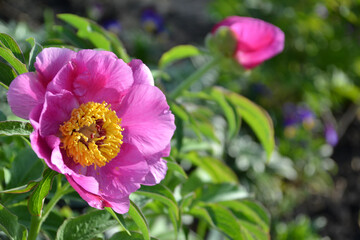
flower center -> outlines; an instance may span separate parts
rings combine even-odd
[[[62,148],[66,150],[67,155],[72,158],[74,162],[82,165],[83,167],[93,165],[100,167],[104,166],[108,162],[112,160],[119,153],[123,137],[121,132],[124,130],[120,127],[121,119],[117,117],[116,112],[110,109],[111,105],[104,102],[102,104],[93,102],[89,102],[85,104],[81,104],[79,108],[73,110],[71,114],[71,118],[61,126],[59,129],[62,135],[61,141],[62,143]]]

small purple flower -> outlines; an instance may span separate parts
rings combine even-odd
[[[326,123],[325,126],[325,137],[326,141],[329,145],[333,146],[333,147],[337,145],[338,141],[338,135],[333,124],[329,123]]]
[[[162,32],[165,30],[164,21],[161,15],[158,14],[155,9],[151,8],[147,8],[143,10],[141,16],[141,23],[144,29],[149,32],[152,33],[157,34]]]
[[[102,24],[105,29],[116,34],[120,34],[120,33],[122,29],[122,27],[120,21],[119,21],[115,19],[110,19],[106,21]]]
[[[305,128],[310,129],[313,127],[315,118],[314,114],[308,107],[304,106],[299,106],[295,105],[292,103],[286,103],[283,108],[284,118],[284,125],[285,127],[298,125],[299,124],[303,124]]]

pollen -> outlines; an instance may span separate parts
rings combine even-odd
[[[111,110],[111,105],[105,102],[101,103],[91,102],[81,104],[79,108],[73,109],[70,119],[62,124],[59,129],[62,136],[61,137],[62,148],[66,151],[67,156],[71,158],[75,163],[80,164],[84,167],[94,165],[94,167],[102,167],[118,155],[121,146],[123,142],[123,138],[121,125],[121,119],[117,117],[115,111]]]

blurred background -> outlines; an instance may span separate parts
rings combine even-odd
[[[256,194],[256,198],[265,205],[272,215],[272,238],[282,240],[311,239],[360,240],[359,216],[360,206],[360,13],[360,0],[310,0],[298,1],[276,0],[160,0],[82,1],[0,0],[0,32],[8,33],[16,39],[23,49],[31,49],[24,39],[32,37],[45,46],[57,37],[52,29],[60,20],[55,17],[57,13],[73,13],[93,20],[118,35],[123,42],[130,56],[141,59],[151,67],[156,65],[163,52],[178,44],[192,44],[200,47],[204,45],[205,38],[215,23],[230,15],[248,16],[262,19],[279,27],[285,32],[286,40],[284,52],[251,71],[236,75],[224,68],[203,81],[204,85],[217,79],[217,85],[237,91],[255,102],[268,111],[274,123],[277,149],[268,165],[264,159],[263,150],[246,128],[241,130],[241,135],[228,144],[226,161],[235,170],[240,182]],[[177,82],[173,83],[163,83],[165,89],[170,89],[183,78],[176,68],[168,70]],[[189,68],[189,62],[176,65],[183,73]],[[195,65],[201,59],[193,59]]]

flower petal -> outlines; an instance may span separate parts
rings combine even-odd
[[[162,151],[151,156],[146,158],[146,160],[149,166],[149,172],[146,176],[144,180],[143,185],[155,185],[159,183],[165,178],[167,170],[167,161],[161,158],[169,156],[171,148],[170,144],[168,144],[168,146]]]
[[[129,88],[133,83],[133,77],[131,69],[123,60],[117,58],[113,53],[103,51],[83,50],[78,52],[75,58],[60,71],[49,86],[49,92],[58,93],[64,89],[74,93],[73,94],[79,99],[79,102],[84,103],[91,101],[100,102],[105,101],[110,104],[119,102],[121,100],[120,93]]]
[[[37,58],[36,56],[36,61],[34,65],[37,71],[45,85],[46,86],[55,76],[63,66],[67,64],[75,54],[75,52],[69,49],[63,48],[56,48],[52,47],[50,48],[46,48],[38,54]]]
[[[11,108],[14,114],[20,117],[25,119],[29,119],[29,115],[33,108],[40,104],[44,101],[45,91],[45,87],[40,81],[35,73],[24,73],[15,78],[11,83],[7,94],[8,96],[8,101]]]
[[[235,23],[230,27],[237,37],[238,43],[235,57],[237,58],[240,63],[246,68],[252,68],[258,65],[264,61],[276,55],[282,51],[284,47],[284,43],[285,37],[283,32],[277,27],[273,25],[258,19],[247,18],[243,18],[241,22]]]
[[[118,156],[104,166],[99,168],[89,167],[88,166],[86,175],[93,176],[99,183],[100,195],[105,198],[110,197],[115,200],[122,198],[137,190],[142,182],[145,176],[149,171],[148,165],[145,159],[139,151],[133,146],[129,144],[122,144],[120,152]]]
[[[79,103],[72,93],[64,90],[62,92],[56,95],[50,92],[47,92],[44,103],[43,110],[41,114],[39,122],[40,126],[40,130],[39,131],[41,136],[53,135],[57,135],[59,133],[59,129],[60,125],[69,120],[71,115],[72,110],[79,107]]]
[[[154,80],[152,74],[150,70],[141,60],[137,59],[133,59],[129,64],[133,72],[134,82],[134,84],[148,84],[154,86]]]
[[[169,107],[166,101],[164,94],[156,87],[148,85],[134,85],[125,96],[118,109],[116,110],[118,115],[122,120],[121,126],[124,128],[123,134],[124,138],[124,142],[130,143],[134,145],[146,156],[148,156],[162,151],[169,143],[175,130],[174,117],[169,110]]]

